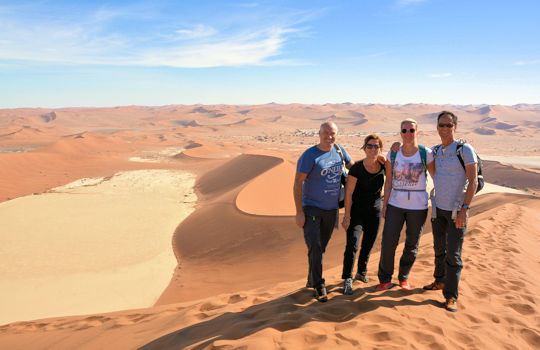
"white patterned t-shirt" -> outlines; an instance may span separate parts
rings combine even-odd
[[[413,155],[409,157],[404,156],[400,148],[396,155],[393,167],[392,176],[392,189],[389,200],[389,204],[393,206],[405,209],[409,209],[420,210],[428,208],[428,194],[426,190],[427,180],[426,173],[423,169],[424,166],[421,159],[419,150]],[[433,161],[433,153],[430,148],[426,148],[426,165]],[[387,154],[387,159],[391,159],[391,151]]]

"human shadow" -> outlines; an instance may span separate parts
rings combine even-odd
[[[370,286],[363,288],[356,288],[353,295],[341,295],[341,284],[328,285],[329,293],[340,293],[334,296],[326,303],[313,302],[313,289],[301,289],[271,301],[251,306],[241,312],[227,312],[212,319],[188,326],[158,338],[139,348],[141,350],[170,349],[179,349],[191,346],[195,349],[203,349],[218,340],[237,340],[248,336],[267,328],[272,328],[282,332],[300,327],[309,322],[346,322],[362,314],[375,311],[379,308],[393,308],[397,306],[414,306],[431,305],[437,307],[443,307],[438,301],[430,299],[418,301],[407,298],[408,295],[424,293],[423,289],[403,290],[398,286],[383,292],[375,292],[375,286]]]

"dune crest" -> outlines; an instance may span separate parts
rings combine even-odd
[[[76,345],[82,349],[91,349],[106,345],[121,349],[126,348],[156,349],[181,348],[189,349],[222,347],[241,348],[306,348],[311,347],[370,348],[394,346],[398,340],[401,346],[422,349],[443,348],[471,348],[480,344],[487,348],[537,348],[540,344],[540,333],[536,321],[538,314],[536,306],[540,299],[535,291],[540,285],[535,265],[530,260],[540,248],[538,232],[532,227],[539,224],[536,213],[540,208],[540,201],[536,198],[514,195],[492,194],[479,198],[464,249],[465,269],[462,273],[460,311],[456,315],[443,310],[441,292],[426,292],[421,289],[422,284],[431,280],[433,255],[430,235],[424,235],[421,240],[419,256],[411,275],[414,290],[408,291],[394,288],[382,293],[374,292],[372,283],[365,285],[355,281],[355,294],[345,297],[341,293],[340,267],[327,269],[330,302],[323,304],[314,301],[309,290],[303,288],[303,280],[275,284],[261,288],[223,294],[202,300],[99,315],[79,316],[14,323],[0,327],[0,345],[21,348],[31,345],[42,348],[54,345],[58,349],[67,349]],[[375,271],[378,260],[377,252],[368,265],[369,271]],[[492,206],[494,202],[505,204]]]
[[[3,223],[0,236],[0,256],[5,263],[0,268],[0,316],[18,314],[4,321],[22,320],[0,327],[0,349],[75,349],[250,348],[254,349],[313,348],[518,348],[540,348],[538,280],[539,197],[499,192],[510,191],[536,195],[540,190],[539,153],[540,109],[537,104],[516,106],[334,103],[314,105],[269,103],[262,105],[213,105],[123,106],[108,108],[77,108],[0,110],[0,217]],[[383,293],[375,293],[381,234],[377,238],[368,267],[369,284],[355,283],[353,296],[343,296],[341,274],[346,232],[336,228],[325,253],[325,274],[330,300],[326,305],[314,301],[311,290],[305,289],[307,266],[303,231],[295,225],[292,189],[297,158],[309,147],[318,143],[319,125],[330,117],[339,125],[338,139],[356,161],[365,157],[361,146],[366,135],[376,133],[384,139],[384,154],[399,136],[400,120],[410,117],[418,120],[420,144],[428,146],[440,143],[435,119],[441,110],[451,110],[459,116],[457,135],[468,140],[485,162],[484,177],[489,184],[474,198],[463,254],[464,261],[458,314],[444,311],[440,292],[429,293],[420,288],[433,280],[433,251],[430,222],[426,224],[411,277],[412,291],[395,288]]]

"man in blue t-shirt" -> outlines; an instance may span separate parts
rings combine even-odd
[[[448,311],[457,312],[458,285],[463,264],[461,259],[462,247],[466,231],[468,212],[477,187],[477,167],[478,159],[471,145],[456,140],[454,135],[457,125],[457,116],[450,112],[444,111],[438,115],[437,128],[442,144],[433,147],[435,166],[434,184],[435,196],[432,205],[433,217],[432,222],[435,256],[435,281],[423,288],[427,290],[442,290],[445,298],[445,307]],[[463,161],[463,166],[458,156],[458,151]]]
[[[325,286],[325,281],[322,276],[322,261],[325,250],[332,233],[337,217],[340,183],[343,161],[349,169],[354,164],[350,156],[341,145],[337,145],[343,156],[343,160],[334,145],[338,130],[335,123],[329,121],[322,124],[319,131],[320,143],[306,150],[298,160],[293,192],[296,209],[296,223],[298,227],[303,229],[305,241],[308,248],[308,260],[309,266],[307,286],[315,288],[315,296],[320,302],[328,301]]]

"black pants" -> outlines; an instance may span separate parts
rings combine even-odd
[[[463,265],[461,257],[462,253],[462,247],[466,231],[466,226],[462,228],[458,229],[452,219],[452,212],[436,208],[436,218],[432,220],[432,224],[435,255],[435,269],[434,276],[436,281],[445,283],[443,294],[445,298],[451,298],[457,300],[458,296],[458,286]]]
[[[342,277],[344,279],[353,277],[353,270],[360,239],[363,231],[362,240],[357,269],[358,273],[365,276],[367,272],[367,265],[372,248],[376,239],[380,224],[381,219],[380,214],[380,210],[373,208],[367,208],[359,213],[354,213],[351,219],[351,223],[347,231],[347,240],[344,255]]]
[[[308,250],[308,262],[309,266],[308,275],[308,285],[315,287],[326,284],[322,276],[322,263],[326,247],[331,237],[334,227],[336,221],[337,209],[333,210],[324,210],[319,208],[306,206],[304,210],[306,220],[304,226],[304,237]]]
[[[380,283],[386,283],[391,282],[394,268],[395,251],[399,241],[401,231],[404,223],[406,223],[406,237],[404,249],[400,260],[399,273],[398,277],[399,281],[407,281],[409,273],[416,259],[419,241],[427,215],[427,209],[423,210],[416,210],[399,208],[388,204],[386,211],[385,220],[383,231],[381,252],[378,275]]]

